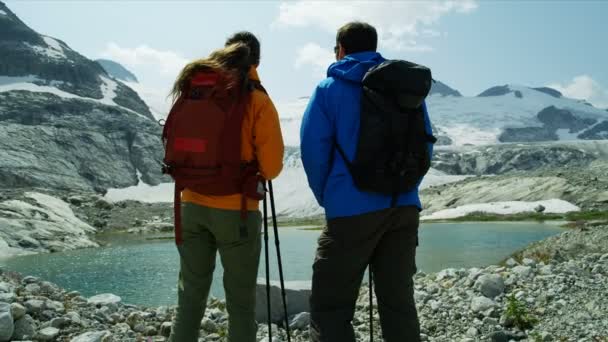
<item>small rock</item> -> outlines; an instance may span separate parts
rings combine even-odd
[[[21,283],[25,285],[34,283],[38,283],[40,279],[32,276],[27,276],[22,279]]]
[[[18,303],[12,303],[10,307],[10,309],[12,316],[14,320],[18,320],[23,317],[26,313],[26,308],[20,304]]]
[[[144,331],[144,335],[149,336],[153,336],[157,335],[157,329],[155,327],[151,326],[146,326]]]
[[[55,339],[59,334],[60,330],[56,328],[52,327],[48,327],[39,331],[36,335],[36,339],[40,340],[41,341],[51,341]]]
[[[525,258],[522,260],[522,264],[525,266],[535,267],[537,263],[536,262],[535,260],[529,258]]]
[[[32,283],[25,286],[25,291],[31,294],[36,295],[40,294],[41,290],[40,286],[39,285],[35,283]]]
[[[549,342],[554,340],[553,336],[549,333],[545,331],[544,331],[540,334],[542,342]]]
[[[5,303],[1,303],[0,307],[4,306],[9,308],[0,309],[0,341],[9,341],[14,333],[14,325],[13,318],[10,311],[10,306]]]
[[[207,318],[204,318],[201,322],[201,328],[207,332],[212,333],[214,333],[218,331],[217,326],[213,321]]]
[[[17,300],[17,296],[15,295],[16,294],[11,292],[9,293],[0,293],[0,302],[11,303],[16,302]]]
[[[471,337],[476,337],[479,333],[479,331],[474,327],[470,327],[466,332],[466,336]]]
[[[8,293],[12,292],[12,286],[8,283],[4,282],[0,282],[0,293]]]
[[[87,332],[77,336],[70,341],[72,342],[105,342],[107,337],[111,335],[109,331],[96,331],[94,332]]]
[[[483,275],[476,281],[474,286],[476,290],[480,291],[483,295],[489,298],[494,298],[504,292],[505,286],[504,282],[501,276],[496,274],[491,274],[487,275]]]
[[[296,329],[303,330],[308,328],[310,324],[310,315],[308,312],[304,312],[296,315],[295,316],[290,323],[290,328],[295,330]]]
[[[51,327],[54,327],[60,329],[64,328],[70,324],[70,321],[66,318],[62,317],[58,317],[51,320],[50,323]]]
[[[514,325],[514,321],[511,316],[503,315],[500,317],[499,324],[502,326],[508,328],[513,326]]]
[[[120,303],[122,299],[120,297],[113,294],[100,294],[89,298],[88,301],[89,304],[97,305],[101,305],[116,304]]]
[[[95,207],[104,210],[109,210],[113,208],[113,204],[112,204],[107,201],[103,199],[98,199],[94,204]]]
[[[473,298],[472,302],[471,303],[471,310],[475,312],[483,312],[494,307],[495,303],[490,299],[486,297],[480,296]]]
[[[142,324],[144,320],[142,316],[139,312],[133,312],[127,316],[126,323],[133,329],[135,329],[136,326]]]
[[[160,331],[161,335],[168,338],[171,333],[172,326],[172,322],[165,322],[161,324]]]
[[[544,212],[546,208],[542,205],[540,204],[534,208],[534,211],[538,213],[542,213]]]
[[[55,301],[50,301],[50,300],[45,302],[44,307],[49,310],[57,312],[62,313],[65,311],[65,308],[63,304],[59,302]]]
[[[25,302],[24,305],[26,309],[27,313],[33,314],[37,314],[41,312],[44,306],[44,302],[40,300],[34,299]]]
[[[496,332],[492,332],[489,336],[490,341],[495,342],[509,342],[510,339],[508,334],[507,334],[503,331],[494,331]]]
[[[514,267],[520,264],[515,260],[516,259],[510,258],[504,263],[509,267]]]
[[[14,331],[12,336],[12,340],[25,340],[32,339],[35,334],[35,322],[31,316],[26,315],[21,318],[15,321],[14,326]]]
[[[522,266],[521,265],[513,267],[512,272],[517,275],[521,278],[528,278],[532,273],[532,268],[529,266]]]

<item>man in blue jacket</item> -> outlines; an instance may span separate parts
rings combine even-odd
[[[373,26],[355,21],[340,28],[337,34],[335,51],[337,61],[329,67],[327,78],[318,85],[307,107],[301,127],[301,155],[310,186],[318,202],[326,211],[327,226],[320,237],[313,269],[311,304],[311,342],[355,342],[355,335],[352,323],[357,298],[366,267],[370,265],[375,278],[375,286],[383,336],[387,342],[415,342],[420,340],[420,330],[414,298],[413,276],[416,272],[415,255],[418,238],[419,212],[421,208],[417,187],[411,191],[393,196],[361,191],[355,186],[344,157],[352,161],[355,156],[360,122],[361,82],[367,71],[385,60],[377,51],[377,34]],[[431,126],[424,103],[423,106],[426,133],[431,135]],[[343,158],[335,146],[340,146],[345,153]]]

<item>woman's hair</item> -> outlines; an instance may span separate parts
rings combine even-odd
[[[220,73],[228,80],[226,86],[228,89],[237,86],[244,85],[250,66],[250,50],[246,44],[242,43],[235,43],[214,51],[206,58],[196,60],[186,65],[179,74],[170,93],[174,102],[179,98],[186,89],[192,77],[199,72],[216,72]]]

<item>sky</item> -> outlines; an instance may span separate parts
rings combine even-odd
[[[288,102],[311,94],[333,60],[336,30],[343,24],[354,19],[368,22],[378,29],[380,37],[379,51],[387,58],[405,59],[431,67],[434,77],[468,96],[473,96],[492,86],[507,84],[554,87],[570,97],[584,99],[601,108],[608,108],[608,19],[608,1],[483,1],[473,0],[451,1],[404,1],[386,2],[324,1],[320,2],[300,1],[221,1],[53,1],[11,0],[6,2],[7,6],[32,28],[39,32],[62,40],[75,50],[92,59],[107,58],[121,63],[138,77],[144,88],[160,97],[165,97],[178,72],[188,61],[205,56],[214,49],[221,47],[229,35],[240,30],[249,30],[260,38],[262,46],[262,59],[259,71],[263,83],[275,102]]]

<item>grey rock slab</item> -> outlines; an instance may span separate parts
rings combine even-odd
[[[475,283],[474,287],[485,296],[489,298],[494,298],[503,293],[505,288],[504,282],[501,276],[496,274],[489,274],[480,276]]]
[[[36,335],[36,339],[37,339],[41,341],[52,341],[59,335],[60,331],[59,329],[52,327],[46,327],[48,328],[41,329]]]
[[[100,294],[91,297],[87,300],[89,304],[98,305],[116,304],[121,302],[122,301],[121,297],[118,296],[113,294]]]
[[[72,339],[71,342],[104,342],[109,341],[108,337],[112,334],[108,331],[95,331],[93,332],[87,332],[79,335]]]
[[[14,322],[14,331],[12,337],[13,340],[24,340],[33,338],[35,335],[35,321],[30,315],[26,315],[19,319]]]

